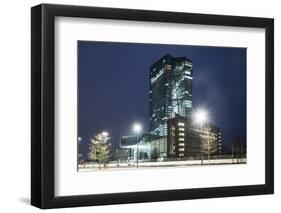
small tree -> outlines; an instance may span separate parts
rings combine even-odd
[[[110,144],[108,142],[110,138],[109,138],[107,134],[103,133],[98,133],[94,138],[90,138],[89,150],[88,154],[88,158],[93,161],[96,160],[99,164],[99,169],[101,169],[101,164],[103,164],[105,169],[106,162],[109,158],[109,155],[111,148]]]
[[[201,150],[204,154],[208,155],[208,160],[210,160],[210,156],[211,154],[216,152],[217,150],[217,142],[215,138],[215,135],[211,132],[211,128],[209,127],[205,127],[207,128],[204,128],[202,133],[201,136]]]

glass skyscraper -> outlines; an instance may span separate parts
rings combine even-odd
[[[175,114],[185,117],[190,117],[192,106],[192,91],[193,69],[192,61],[185,57],[177,57],[175,58],[167,54],[161,58],[156,62],[150,66],[150,133],[162,136],[167,136],[167,120]]]

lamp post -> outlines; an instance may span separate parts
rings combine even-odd
[[[81,149],[80,151],[81,147],[80,149],[82,138],[83,137],[78,137],[78,142],[77,157],[77,172],[79,169],[79,165],[81,160],[79,159],[82,158],[82,154],[80,154]]]
[[[137,165],[137,169],[138,167],[138,156],[139,152],[138,147],[138,140],[139,134],[141,130],[142,129],[140,124],[139,123],[135,123],[137,124],[134,124],[133,129],[136,134],[136,138],[137,142],[136,140],[137,151],[136,155]]]
[[[208,114],[206,110],[202,109],[199,109],[195,112],[194,117],[195,122],[200,124],[200,129],[202,135],[203,133],[203,124],[207,122],[208,120]],[[201,147],[201,163],[203,166],[203,151]],[[202,137],[201,138],[202,140]]]
[[[108,132],[104,131],[100,134],[102,134],[102,143],[105,144],[108,138],[108,134],[109,136]],[[105,170],[106,164],[105,160],[104,159],[103,162],[103,166]]]
[[[208,118],[208,114],[207,111],[203,110],[204,109],[200,109],[196,111],[195,114],[195,122],[200,123],[200,128],[202,129],[203,124],[207,122]]]
[[[102,134],[102,135],[104,138],[104,139],[108,136],[108,132],[103,131]]]

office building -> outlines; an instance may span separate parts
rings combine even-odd
[[[191,112],[192,106],[192,81],[193,77],[192,68],[192,64],[191,60],[185,57],[180,57],[174,58],[170,55],[165,55],[155,63],[150,66],[150,89],[149,93],[150,103],[149,101],[150,109],[150,133],[153,134],[163,136],[167,136],[167,120],[175,113],[185,117],[189,117]]]
[[[169,158],[177,157],[186,158],[191,158],[206,155],[210,152],[210,156],[216,154],[216,155],[221,154],[221,133],[220,129],[209,123],[202,126],[202,129],[200,126],[193,123],[190,118],[188,118],[178,115],[168,119],[167,125],[168,123],[167,148],[167,153]]]

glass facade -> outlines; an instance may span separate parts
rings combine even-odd
[[[150,67],[150,133],[162,136],[167,136],[167,119],[171,118],[173,114],[177,114],[185,117],[189,117],[191,112],[192,106],[192,82],[193,78],[192,63],[190,59],[183,57],[174,58],[170,55],[165,55]]]

